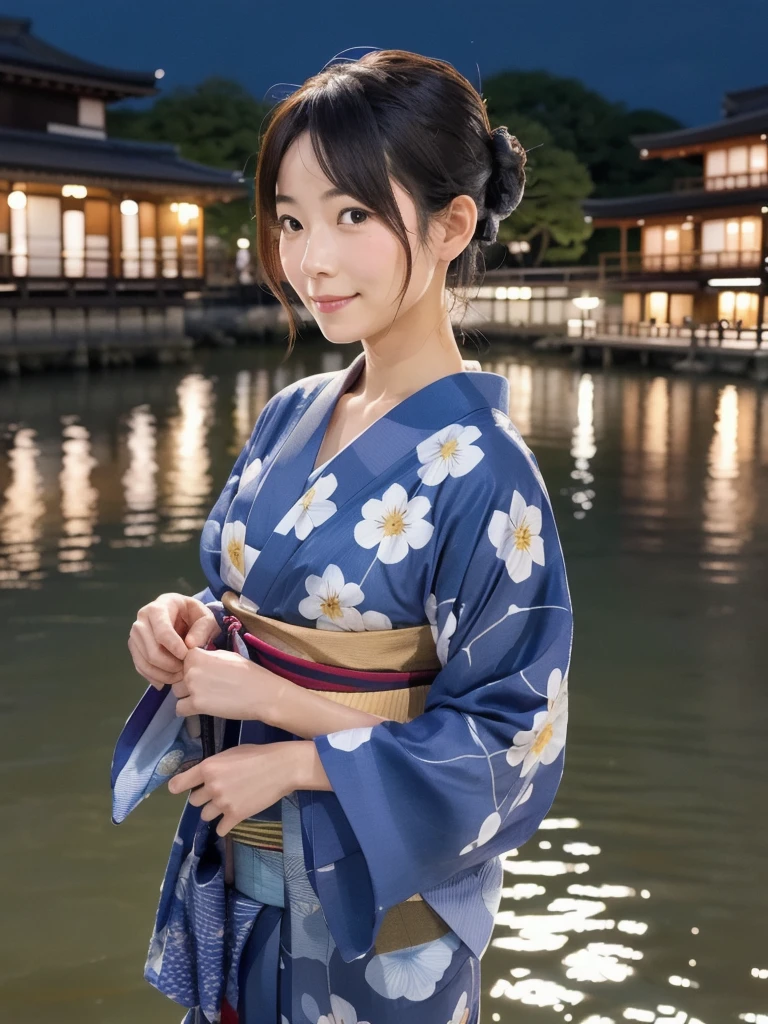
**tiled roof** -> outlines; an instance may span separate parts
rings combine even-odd
[[[112,138],[94,139],[40,132],[30,132],[0,127],[0,176],[20,177],[23,172],[29,172],[38,180],[48,178],[58,181],[64,176],[86,184],[95,179],[111,181],[133,181],[157,185],[187,186],[191,190],[197,188],[219,190],[230,193],[231,197],[245,193],[240,172],[214,168],[184,159],[174,145],[146,143]]]
[[[768,133],[768,105],[758,109],[726,118],[706,125],[660,133],[634,135],[630,137],[631,142],[640,149],[656,150],[690,146],[698,144],[763,133]]]
[[[31,34],[31,19],[0,17],[0,73],[24,72],[26,77],[45,78],[53,76],[57,79],[82,84],[92,84],[113,93],[114,97],[151,95],[156,92],[154,73],[125,71],[107,67],[86,61],[49,45]]]
[[[604,199],[589,199],[582,203],[583,212],[594,219],[618,219],[660,214],[684,214],[713,208],[754,206],[768,203],[768,185],[763,187],[726,190],[696,190],[650,194]]]

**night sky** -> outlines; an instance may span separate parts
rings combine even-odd
[[[610,100],[626,102],[630,108],[656,108],[691,126],[719,119],[722,93],[768,83],[768,3],[764,0],[599,0],[546,0],[495,2],[488,0],[357,0],[301,0],[261,3],[250,0],[67,0],[0,0],[0,14],[33,18],[33,31],[47,42],[87,59],[130,70],[164,69],[163,92],[178,84],[193,85],[211,74],[235,78],[259,98],[268,99],[277,83],[299,84],[344,51],[354,47],[401,48],[448,60],[475,84],[502,69],[544,69],[559,75],[578,78]]]

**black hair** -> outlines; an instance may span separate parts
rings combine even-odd
[[[524,190],[526,153],[519,141],[502,127],[492,132],[483,99],[471,83],[448,62],[397,49],[370,51],[357,61],[332,64],[308,80],[272,110],[261,142],[255,178],[255,208],[258,259],[265,279],[289,316],[289,353],[298,332],[294,312],[283,288],[275,197],[278,172],[285,152],[297,137],[308,130],[315,154],[325,175],[339,189],[371,208],[400,240],[406,254],[406,275],[400,298],[401,304],[413,271],[407,232],[389,180],[390,176],[411,195],[417,214],[417,239],[422,246],[426,242],[431,218],[459,195],[469,195],[478,205],[478,225],[472,240],[447,268],[446,287],[464,289],[477,283],[482,246],[494,241],[499,221],[517,206]]]

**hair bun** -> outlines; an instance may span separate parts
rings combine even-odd
[[[525,173],[526,153],[518,139],[510,134],[504,125],[493,130],[491,134],[492,156],[492,169],[486,185],[484,209],[480,213],[474,238],[485,243],[490,243],[496,240],[500,221],[508,216],[519,204],[522,198],[525,184]]]

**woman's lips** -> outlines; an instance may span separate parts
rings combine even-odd
[[[326,313],[334,312],[343,308],[349,304],[358,295],[356,294],[345,299],[322,302],[316,299],[313,300],[319,311]]]

